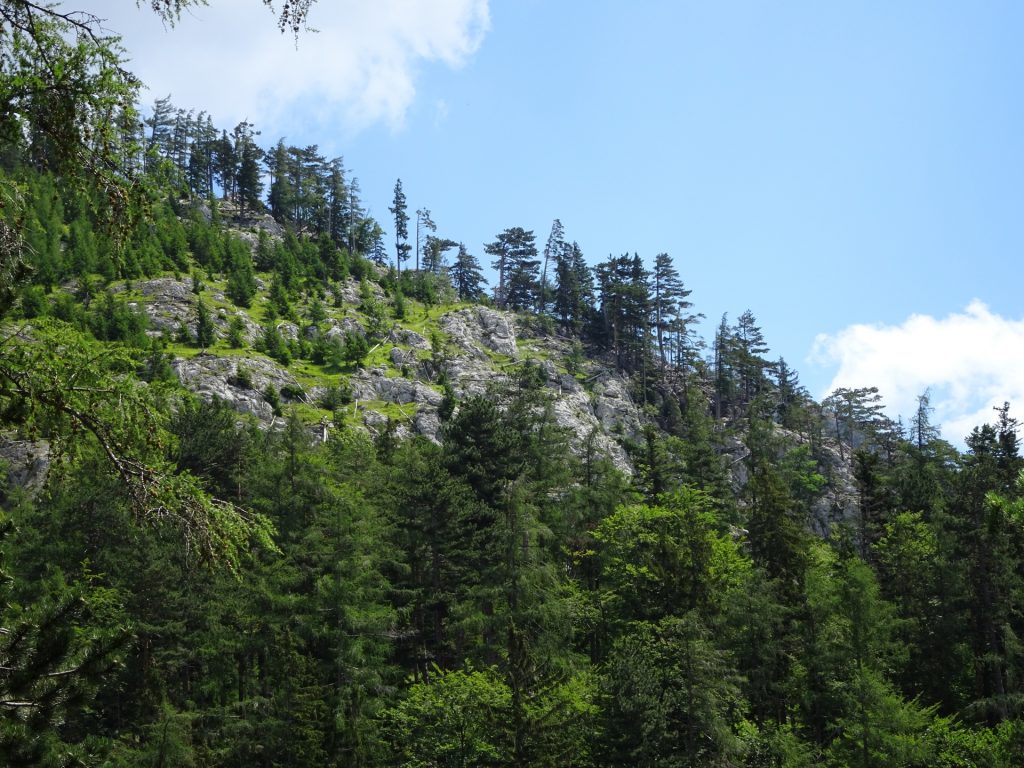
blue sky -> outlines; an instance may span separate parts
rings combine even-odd
[[[629,251],[651,261],[660,251],[673,255],[709,336],[720,318],[752,309],[775,356],[784,356],[817,398],[834,386],[879,386],[894,415],[911,413],[916,395],[928,389],[947,438],[957,441],[1002,401],[1024,402],[1024,333],[1019,258],[1024,242],[1024,4],[1013,2],[748,2],[487,0],[319,0],[308,19],[319,33],[283,39],[258,0],[213,0],[211,7],[194,9],[172,31],[123,0],[97,0],[88,7],[123,36],[133,69],[158,97],[171,94],[175,105],[207,110],[226,128],[246,117],[257,124],[266,143],[318,144],[327,156],[341,155],[362,186],[364,201],[386,228],[394,179],[401,177],[410,208],[429,207],[442,235],[460,240],[484,262],[483,245],[508,226],[532,228],[542,244],[556,216],[592,263]]]

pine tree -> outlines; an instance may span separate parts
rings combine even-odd
[[[410,247],[407,243],[408,235],[408,217],[406,205],[406,198],[402,188],[401,178],[395,183],[393,202],[388,210],[394,215],[395,228],[396,269],[400,274],[402,262],[407,259]]]
[[[556,265],[565,258],[565,253],[569,246],[564,239],[564,228],[560,220],[556,218],[553,222],[549,237],[545,245],[542,271],[540,281],[538,311],[543,315],[547,313],[548,295],[548,290],[547,278],[549,263],[554,262]]]
[[[424,264],[430,258],[429,253],[430,241],[431,233],[436,233],[437,229],[436,223],[431,219],[431,213],[429,209],[424,208],[416,210],[416,263],[415,268],[417,272],[420,270],[420,257],[422,252]],[[428,233],[421,238],[421,231]]]
[[[79,711],[91,703],[129,637],[128,633],[88,626],[89,592],[81,588],[67,584],[59,568],[51,564],[50,575],[37,588],[39,594],[26,605],[6,562],[7,537],[14,531],[11,521],[0,512],[0,762],[9,766],[58,765],[77,751],[65,741],[68,720],[81,718]]]
[[[608,663],[606,689],[610,699],[606,711],[607,754],[612,765],[673,766],[733,765],[741,750],[735,732],[744,704],[738,684],[739,678],[725,653],[716,646],[712,634],[695,612],[657,622],[637,622],[617,640]]]
[[[562,325],[578,337],[590,323],[594,298],[593,276],[583,257],[582,251],[577,243],[573,243],[558,254],[556,265],[556,278],[557,282],[554,299],[554,310]]]
[[[266,168],[270,181],[268,200],[271,215],[279,222],[289,221],[294,205],[294,191],[291,185],[288,169],[288,151],[283,138],[277,142],[273,149],[264,156]]]
[[[966,607],[968,634],[974,659],[975,682],[970,710],[975,716],[992,724],[1003,721],[1014,712],[1015,702],[1024,691],[1024,658],[1016,638],[1024,627],[1019,617],[1024,604],[1024,580],[1020,577],[1024,540],[1019,527],[1021,487],[1015,484],[1009,491],[1005,490],[1008,469],[1020,466],[1021,458],[1016,452],[1016,435],[1001,438],[995,426],[986,424],[974,429],[967,439],[968,452],[962,457],[948,520],[954,535],[954,561],[960,570],[967,593],[963,603]],[[1004,411],[1001,427],[1012,429],[1013,422]],[[914,432],[915,437],[926,427],[919,426]]]
[[[216,140],[213,145],[212,161],[213,171],[215,182],[220,186],[224,199],[234,199],[235,191],[235,185],[238,174],[238,158],[235,152],[234,147],[226,131],[222,130],[220,138]]]
[[[146,149],[145,153],[146,163],[145,171],[152,173],[156,168],[159,160],[167,158],[170,153],[171,138],[173,134],[174,118],[176,111],[169,96],[155,100],[151,115],[143,121],[150,130],[150,134],[146,142]]]
[[[329,164],[326,179],[326,190],[327,196],[325,208],[325,213],[327,217],[326,231],[334,245],[339,248],[349,247],[348,226],[352,202],[346,182],[344,166],[342,158],[338,157],[331,160]]]
[[[748,309],[738,319],[732,331],[732,346],[733,368],[736,374],[740,397],[744,405],[751,403],[755,397],[763,391],[766,383],[765,372],[771,370],[772,364],[763,357],[769,351],[760,327],[756,325],[756,320],[752,312]]]
[[[475,256],[469,253],[464,244],[458,243],[459,250],[455,262],[450,269],[450,278],[458,296],[461,301],[476,301],[483,295],[483,286],[486,282],[481,271],[481,266]]]
[[[689,324],[698,317],[687,312],[693,305],[687,299],[691,292],[684,285],[668,254],[662,253],[656,256],[654,268],[650,274],[650,292],[654,310],[654,321],[660,364],[663,369],[669,363],[672,356],[667,350],[671,345],[675,347],[675,364],[679,364],[685,354],[688,344]],[[669,344],[666,339],[667,333],[674,333],[674,344]]]
[[[217,132],[213,125],[211,116],[204,112],[200,112],[192,126],[193,133],[186,177],[193,194],[212,199],[214,168],[213,164],[214,148],[217,139]]]
[[[234,186],[236,190],[240,216],[244,216],[247,210],[258,210],[262,205],[263,182],[260,172],[260,164],[263,158],[263,152],[255,143],[254,137],[258,134],[251,123],[244,121],[237,125],[234,131],[234,154],[237,159],[237,174]]]
[[[649,355],[649,337],[651,325],[651,299],[647,280],[649,275],[637,254],[631,256],[626,254],[598,265],[595,269],[600,295],[600,307],[603,324],[602,342],[615,356],[618,367],[629,372],[644,371]]]
[[[500,232],[495,241],[485,246],[485,251],[496,258],[491,266],[499,272],[499,283],[495,290],[495,301],[499,307],[515,310],[523,310],[535,307],[538,288],[538,273],[540,262],[537,256],[534,233],[517,226]]]

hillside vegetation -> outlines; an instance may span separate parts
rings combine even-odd
[[[0,764],[12,765],[195,766],[1016,766],[1024,753],[1024,518],[1018,426],[1007,405],[969,436],[964,454],[938,438],[925,394],[908,427],[885,418],[875,389],[842,390],[815,404],[785,361],[775,359],[752,311],[718,322],[709,346],[695,332],[701,317],[670,257],[627,254],[591,265],[555,219],[545,245],[514,225],[481,247],[493,258],[496,283],[489,291],[472,247],[441,235],[428,210],[416,210],[414,237],[400,180],[387,224],[369,217],[341,160],[321,157],[316,147],[258,146],[252,124],[217,131],[211,119],[158,100],[140,127],[131,83],[95,77],[74,136],[51,119],[82,91],[48,86],[52,62],[71,55],[57,16],[29,42],[0,38],[8,50],[46,49],[0,72],[9,109],[0,113],[0,314],[0,505]],[[86,40],[84,73],[102,71],[110,43]]]

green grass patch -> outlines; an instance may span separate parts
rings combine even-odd
[[[390,354],[393,345],[386,343],[382,343],[370,351],[363,362],[363,366],[368,369],[372,368],[383,367],[390,369],[392,368]]]
[[[333,418],[334,414],[332,412],[314,405],[305,403],[292,403],[284,407],[285,412],[294,413],[303,423],[310,424],[316,424],[326,419],[329,423]]]
[[[401,405],[378,400],[364,400],[358,402],[358,408],[362,408],[375,411],[395,421],[404,422],[410,421],[415,415],[417,411],[415,404],[409,404]],[[353,406],[347,406],[346,409],[350,409]]]
[[[447,305],[435,305],[427,307],[416,301],[406,299],[406,308],[405,317],[401,323],[402,328],[419,333],[429,341],[432,331],[444,335],[440,328],[440,319],[443,315],[476,305],[467,303],[462,303]]]

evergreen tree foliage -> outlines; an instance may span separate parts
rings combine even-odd
[[[646,622],[637,623],[617,641],[609,660],[606,685],[609,698],[605,728],[610,736],[609,765],[662,766],[727,765],[739,758],[740,746],[734,730],[743,705],[737,679],[726,654],[715,646],[711,634],[695,614],[687,613],[654,623]]]
[[[197,297],[196,307],[195,334],[195,342],[198,347],[205,349],[213,344],[214,340],[214,327],[209,313],[209,309],[201,297]]]
[[[464,244],[459,243],[456,259],[449,272],[450,279],[460,301],[472,301],[480,299],[484,295],[483,286],[487,282],[481,271],[481,266],[476,257],[469,253]]]
[[[629,372],[644,371],[649,358],[649,342],[651,307],[648,281],[648,273],[638,255],[624,255],[596,265],[595,271],[599,294],[601,325],[600,338],[604,345],[614,356],[618,367]]]
[[[237,240],[230,240],[228,244],[228,250],[230,254],[226,292],[228,296],[238,307],[249,308],[257,289],[256,278],[252,261],[247,249],[239,244]]]
[[[580,247],[574,242],[571,246],[559,252],[556,264],[556,275],[557,283],[554,300],[554,309],[562,325],[578,336],[590,325],[595,295],[592,274],[585,262]]]
[[[485,246],[485,251],[495,258],[491,266],[498,271],[499,281],[494,294],[495,303],[503,309],[524,310],[535,307],[539,289],[538,273],[540,265],[537,252],[534,233],[519,227],[513,227],[498,234],[496,241]]]
[[[669,255],[665,253],[656,255],[654,267],[650,274],[651,285],[650,290],[654,308],[654,326],[656,334],[659,359],[663,368],[671,359],[677,363],[682,359],[687,345],[688,325],[695,317],[686,313],[693,304],[686,299],[692,291],[686,289]],[[666,338],[669,333],[675,334],[670,338]]]
[[[395,184],[393,201],[389,209],[394,217],[395,225],[395,249],[396,257],[395,264],[397,272],[401,272],[403,262],[408,259],[408,253],[411,247],[407,244],[408,234],[408,219],[406,199],[400,179]]]
[[[262,207],[263,182],[259,167],[264,153],[255,143],[254,137],[258,134],[251,123],[244,121],[236,126],[233,133],[233,152],[238,159],[237,176],[233,183],[237,196],[240,216],[244,216],[246,212],[259,211]]]
[[[546,314],[549,301],[549,288],[547,279],[549,264],[557,264],[565,258],[565,252],[569,247],[564,238],[564,227],[559,219],[555,219],[544,249],[543,267],[541,273],[539,296],[538,312],[542,315]]]

